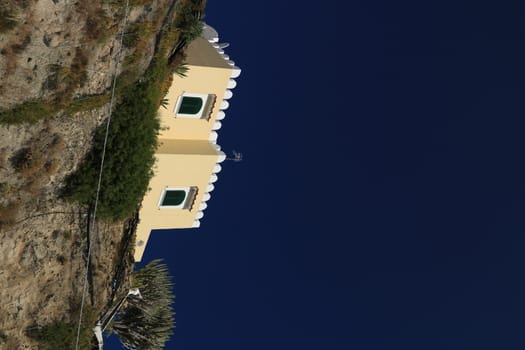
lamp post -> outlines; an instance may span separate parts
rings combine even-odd
[[[133,288],[128,291],[127,295],[122,298],[119,302],[97,321],[97,325],[93,329],[93,330],[98,342],[98,346],[99,350],[103,350],[103,332],[107,327],[110,322],[120,309],[128,297],[131,295],[137,296],[142,299],[142,297],[138,288]]]

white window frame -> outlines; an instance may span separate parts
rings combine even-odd
[[[158,204],[158,207],[163,209],[167,208],[174,209],[180,208],[181,209],[185,208],[186,203],[188,202],[189,192],[190,194],[191,187],[167,187],[169,188],[165,188],[161,194]],[[185,197],[182,203],[178,205],[175,206],[171,205],[161,205],[164,200],[165,196],[168,191],[184,191],[185,193]]]
[[[177,117],[189,118],[196,119],[201,119],[203,114],[204,113],[207,102],[208,102],[209,94],[187,93],[186,92],[179,96],[175,105],[174,112]],[[195,114],[190,114],[180,113],[178,112],[184,97],[194,97],[201,98],[203,102],[201,108],[199,112]]]

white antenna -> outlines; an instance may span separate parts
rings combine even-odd
[[[233,155],[233,158],[226,158],[226,160],[231,160],[235,162],[239,162],[243,160],[243,154],[234,150],[232,151]]]

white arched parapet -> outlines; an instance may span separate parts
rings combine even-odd
[[[216,49],[219,54],[222,55],[224,54],[224,50],[223,50],[219,48],[220,49]]]
[[[212,174],[212,176],[210,178],[209,183],[214,183],[218,180],[218,176],[216,174]]]
[[[226,158],[226,154],[224,152],[220,151],[219,150],[218,155],[217,163],[222,163]]]
[[[228,56],[230,55],[224,54],[222,55],[223,59],[228,60],[229,60],[230,57]]]
[[[229,105],[229,102],[225,100],[224,99],[221,103],[220,108],[221,110],[225,110],[228,109]]]
[[[223,99],[230,99],[233,95],[233,94],[231,90],[226,90],[224,94]]]
[[[223,111],[219,111],[217,114],[217,115],[215,119],[216,120],[221,120],[225,118],[225,113]]]
[[[204,217],[204,213],[202,211],[198,211],[195,217],[195,219],[199,220],[200,219]]]
[[[203,197],[202,201],[204,202],[208,201],[211,197],[212,196],[208,193],[205,193],[203,196]]]
[[[241,69],[239,67],[235,66],[233,66],[231,76],[231,78],[235,78],[239,77],[241,73]]]
[[[215,29],[207,24],[206,23],[203,27],[202,36],[207,40],[210,42],[214,43],[218,42],[218,37],[219,39],[218,33]]]
[[[231,66],[235,66],[235,62],[232,60],[227,60],[226,62]]]
[[[212,129],[213,130],[218,130],[222,127],[222,123],[220,121],[216,121],[213,126]]]
[[[214,185],[212,184],[208,184],[207,189],[206,187],[206,192],[208,192],[208,193],[213,191],[214,189]]]
[[[200,226],[200,221],[198,220],[194,220],[193,225],[192,223],[192,228],[199,228]]]
[[[218,136],[217,132],[213,131],[210,134],[209,138],[210,139],[208,140],[213,142],[217,140]]]
[[[217,144],[214,144],[214,148],[218,151],[222,150],[221,149],[221,146]]]
[[[201,211],[202,211],[206,209],[207,208],[207,204],[206,202],[202,202],[201,204],[200,202],[199,209]]]
[[[220,164],[216,164],[213,169],[213,173],[215,174],[220,172],[222,169],[222,168]]]
[[[234,79],[230,79],[227,86],[228,89],[232,89],[236,87],[237,84],[235,80]]]

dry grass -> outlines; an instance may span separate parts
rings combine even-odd
[[[29,194],[33,197],[35,202],[41,197],[43,190],[43,188],[46,182],[47,178],[43,173],[41,176],[32,177],[26,184],[24,188],[25,192]]]
[[[54,176],[58,171],[59,167],[57,163],[53,161],[48,161],[44,166],[44,168],[48,176]]]
[[[11,49],[14,53],[18,54],[24,51],[31,42],[31,38],[30,33],[27,33],[27,32],[22,35],[23,39],[21,41],[14,43],[11,44]]]
[[[16,223],[19,216],[21,205],[19,201],[12,201],[5,205],[0,206],[0,230],[9,228]]]
[[[16,28],[19,22],[17,16],[22,9],[23,5],[27,5],[27,0],[2,0],[0,4],[0,33],[5,33]]]
[[[8,153],[6,149],[5,148],[1,148],[3,149],[0,149],[0,169],[5,169],[6,166],[7,154]]]
[[[51,141],[49,144],[48,149],[51,154],[55,155],[60,152],[65,148],[65,143],[63,137],[59,134],[55,133],[52,137]]]
[[[106,1],[102,1],[80,1],[76,3],[77,11],[80,14],[81,18],[86,18],[84,29],[86,34],[86,38],[95,44],[100,44],[106,42],[109,38],[115,34],[118,29],[118,22],[113,18],[109,17],[107,11],[102,6]]]
[[[49,182],[52,176],[56,175],[60,167],[61,162],[60,159],[62,152],[66,146],[63,137],[59,134],[50,132],[49,128],[45,128],[27,142],[25,147],[21,148],[9,158],[12,167],[18,173],[20,177],[19,193],[22,193],[33,201],[38,201],[44,193],[43,189]]]
[[[12,38],[1,48],[0,53],[5,57],[6,63],[4,77],[14,73],[17,67],[18,55],[24,51],[27,46],[31,43],[31,33],[33,28],[28,23],[17,26],[16,34],[10,37]]]
[[[100,8],[89,10],[87,14],[86,26],[86,30],[87,38],[93,41],[98,43],[102,43],[106,42],[109,38],[115,34],[118,29],[118,26],[113,19],[109,17],[104,9]],[[90,3],[88,1],[83,3]]]
[[[84,85],[87,79],[87,71],[86,71],[89,61],[85,52],[81,47],[77,47],[75,51],[75,55],[70,66],[52,66],[51,68],[50,77],[52,77],[53,84],[53,88],[56,89],[55,94],[55,103],[62,108],[68,106],[71,102],[71,98],[74,91]]]

